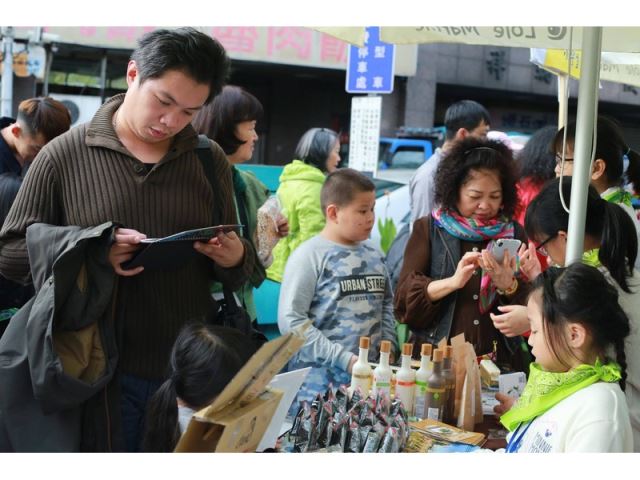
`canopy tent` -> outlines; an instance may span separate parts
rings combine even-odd
[[[640,28],[636,27],[498,27],[381,27],[381,39],[386,42],[399,44],[414,43],[455,43],[517,47],[556,49],[580,51],[579,81],[578,101],[571,200],[572,207],[569,217],[568,240],[566,259],[567,264],[582,259],[586,213],[586,202],[590,177],[593,131],[597,109],[601,56],[602,50],[609,52],[640,52]],[[363,46],[365,37],[364,27],[326,27],[319,30],[353,44]]]

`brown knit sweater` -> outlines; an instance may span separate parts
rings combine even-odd
[[[152,237],[161,237],[185,230],[212,225],[212,208],[221,209],[224,223],[237,223],[233,200],[231,168],[221,148],[212,142],[216,178],[222,191],[222,197],[230,200],[224,205],[214,205],[214,195],[195,151],[198,137],[190,125],[177,134],[167,155],[147,173],[142,162],[133,157],[117,138],[111,123],[113,113],[123,101],[124,95],[118,95],[103,105],[90,123],[75,128],[48,143],[34,161],[0,233],[0,273],[9,279],[23,283],[31,282],[24,234],[28,225],[39,222],[57,225],[95,226],[108,221],[113,221]],[[123,372],[150,379],[160,379],[166,374],[170,350],[180,328],[186,321],[204,316],[213,306],[209,291],[210,281],[219,280],[235,291],[247,280],[256,260],[254,250],[245,242],[245,256],[239,267],[223,269],[203,255],[178,270],[170,272],[144,272],[133,277],[121,277],[116,301],[123,334],[120,355],[120,367]]]

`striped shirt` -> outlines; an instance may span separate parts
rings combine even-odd
[[[213,208],[217,208],[223,223],[237,223],[233,201],[231,168],[221,148],[212,142],[215,177],[221,190],[220,197],[230,199],[223,205],[214,205],[214,194],[196,153],[197,135],[190,125],[175,136],[168,152],[150,171],[123,146],[112,127],[112,116],[123,100],[124,94],[112,98],[99,109],[90,123],[79,126],[49,142],[37,156],[27,174],[22,187],[0,233],[0,274],[20,283],[31,283],[24,233],[28,225],[39,222],[57,225],[70,225],[89,227],[111,221],[156,238],[182,231],[212,225]],[[172,273],[146,271],[132,277],[120,277],[116,307],[123,335],[120,353],[120,368],[125,373],[149,379],[161,379],[166,372],[171,348],[179,330],[187,321],[200,318],[215,307],[208,291],[211,281],[218,280],[236,290],[246,281],[255,261],[254,251],[245,243],[245,257],[238,267],[226,269],[220,267],[203,255]]]

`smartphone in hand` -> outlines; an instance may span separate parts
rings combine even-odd
[[[516,257],[521,244],[521,241],[517,239],[505,238],[500,238],[502,239],[495,240],[492,247],[490,251],[491,253],[498,262],[502,262],[504,258],[505,251],[509,252],[511,258]]]

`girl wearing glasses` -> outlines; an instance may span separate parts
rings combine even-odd
[[[633,223],[625,212],[617,205],[602,199],[593,186],[589,186],[582,263],[598,268],[618,291],[620,305],[628,316],[631,326],[631,332],[624,342],[627,359],[627,387],[625,391],[630,414],[636,452],[640,452],[640,351],[637,347],[640,343],[640,275],[634,268],[637,251],[637,240]],[[562,206],[559,193],[559,179],[555,179],[545,186],[529,206],[525,219],[525,230],[532,242],[520,252],[520,266],[530,279],[540,275],[540,265],[535,253],[536,249],[548,255],[553,264],[563,266],[565,262],[569,216]],[[562,188],[564,198],[570,209],[571,179],[563,179]],[[499,410],[504,411],[511,402],[502,396],[503,405]]]
[[[590,183],[601,197],[610,202],[617,204],[629,215],[633,222],[636,230],[636,234],[640,239],[640,222],[632,205],[632,194],[624,188],[628,183],[632,191],[640,189],[640,155],[632,150],[626,144],[619,126],[613,120],[600,116],[597,121],[597,131],[595,155],[592,167]],[[554,140],[553,144],[556,154],[556,177],[571,176],[573,171],[576,126],[575,122],[567,125],[567,132],[566,145],[563,160],[563,147],[564,129],[559,130]],[[635,267],[640,269],[640,256],[637,254]]]

